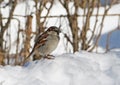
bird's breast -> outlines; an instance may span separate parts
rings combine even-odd
[[[46,42],[45,42],[44,46],[43,46],[39,49],[42,54],[44,55],[49,54],[56,49],[57,46],[59,42],[59,37],[57,36],[52,36],[52,35],[48,37]]]

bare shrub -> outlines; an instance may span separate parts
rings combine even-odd
[[[108,16],[119,16],[114,14],[113,15],[109,15],[107,14],[112,5],[118,2],[114,2],[117,0],[111,0],[111,3],[106,6],[105,4],[104,8],[104,12],[103,14],[99,14],[99,9],[102,4],[101,4],[100,0],[55,0],[57,1],[51,0],[30,0],[34,5],[30,11],[28,6],[26,6],[26,11],[28,11],[29,12],[24,15],[18,15],[14,14],[14,11],[16,7],[19,3],[29,2],[29,0],[9,0],[8,2],[4,2],[4,0],[1,0],[0,3],[0,64],[3,65],[11,64],[11,59],[13,60],[12,63],[13,61],[12,65],[21,65],[21,63],[23,64],[24,59],[28,56],[32,47],[31,43],[36,36],[37,35],[45,31],[46,26],[49,21],[49,19],[57,19],[55,23],[59,22],[59,26],[64,32],[64,28],[65,24],[68,31],[69,29],[69,33],[63,33],[65,38],[66,38],[66,49],[69,43],[72,47],[72,52],[75,52],[81,50],[85,50],[90,52],[97,48],[99,39],[101,35],[104,23],[105,17]],[[59,3],[62,7],[62,9],[66,11],[66,15],[49,15],[52,8],[55,4],[55,3]],[[11,23],[12,20],[16,20],[17,24],[18,22],[18,27],[14,28],[17,29],[16,36],[17,34],[16,39],[14,43],[11,43],[11,35],[9,31]],[[7,17],[3,17],[4,13],[1,12],[2,8],[3,9],[7,7],[9,7],[9,16]],[[94,15],[95,22],[93,26],[93,28],[92,29],[90,25],[91,23],[90,21]],[[14,54],[11,54],[12,45],[14,45],[15,43],[16,48],[12,50],[16,50]],[[35,28],[33,32],[33,28],[34,26],[32,26],[33,22],[33,18],[35,19]],[[100,23],[98,23],[98,19],[100,15],[102,18]],[[21,20],[20,22],[20,18],[24,18],[24,24]],[[4,35],[8,36],[9,40],[5,39]],[[93,13],[96,7],[97,10],[96,13],[93,14]],[[82,23],[80,26],[79,21],[81,18]],[[42,14],[45,10],[46,13],[44,15]],[[93,38],[95,41],[94,45],[93,43]],[[83,13],[82,13],[78,10],[82,10]],[[98,32],[98,34],[97,35],[94,33]],[[88,33],[92,34],[88,36]]]

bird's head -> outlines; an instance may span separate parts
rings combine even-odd
[[[49,27],[47,31],[50,33],[56,33],[58,36],[61,31],[60,28],[59,28],[55,26],[50,26],[52,27]]]

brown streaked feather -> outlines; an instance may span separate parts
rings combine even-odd
[[[46,31],[45,32],[37,36],[37,38],[35,40],[36,44],[39,40],[41,40],[47,37],[48,35]]]
[[[34,49],[38,49],[39,47],[44,45],[47,40],[43,40],[39,41],[41,43],[37,43],[34,47]]]
[[[34,50],[45,44],[45,42],[48,40],[46,39],[48,35],[47,33],[43,33],[42,35],[38,35],[40,36],[38,37],[34,46]]]

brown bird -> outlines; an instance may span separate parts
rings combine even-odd
[[[59,36],[60,31],[61,33],[60,29],[55,26],[50,26],[52,27],[49,27],[46,31],[39,35],[38,36],[35,40],[35,43],[33,48],[29,55],[25,58],[25,60],[31,56],[32,55],[37,54],[38,57],[38,53],[40,57],[47,58],[51,58],[49,56],[51,52],[53,52],[56,48],[59,42],[60,39]],[[36,60],[35,56],[33,56],[33,60]]]

